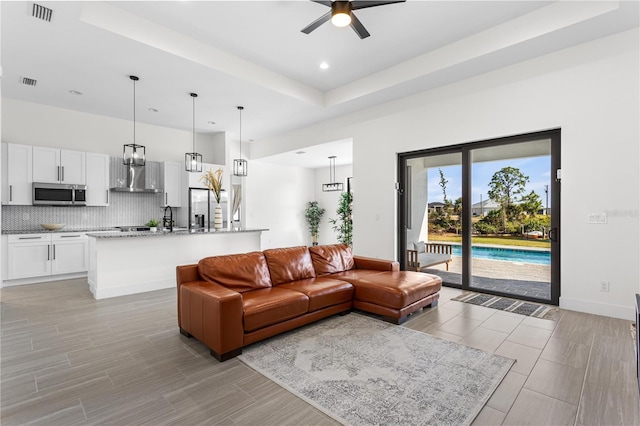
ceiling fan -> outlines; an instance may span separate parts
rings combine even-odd
[[[306,34],[309,34],[330,19],[335,26],[342,27],[349,25],[358,35],[362,39],[369,37],[370,33],[365,28],[358,18],[354,15],[353,11],[355,10],[386,5],[396,3],[404,2],[407,0],[388,0],[368,1],[362,0],[344,1],[336,0],[332,1],[328,0],[310,0],[331,8],[331,10],[300,31]]]

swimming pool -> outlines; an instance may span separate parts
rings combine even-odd
[[[472,257],[475,258],[526,263],[545,265],[550,265],[551,261],[551,256],[550,251],[516,249],[510,248],[491,247],[479,246],[472,246]],[[461,245],[452,245],[452,255],[457,256],[461,256],[462,254]]]

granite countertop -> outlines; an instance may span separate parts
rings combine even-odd
[[[57,230],[51,231],[40,227],[41,228],[37,228],[26,230],[2,230],[1,233],[7,235],[33,234],[48,233],[57,233],[90,232],[117,231],[119,232],[116,228],[112,227],[86,228],[64,228]]]
[[[118,230],[109,230],[101,232],[93,232],[87,233],[87,236],[94,237],[100,239],[123,238],[159,237],[166,237],[190,235],[217,234],[224,234],[243,233],[268,231],[268,229],[241,229],[231,230],[225,229],[206,231],[208,230],[195,231],[191,231],[187,229],[180,229],[172,232],[166,231],[159,231],[155,232],[147,231],[121,232]]]

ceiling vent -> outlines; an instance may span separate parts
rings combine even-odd
[[[22,84],[30,86],[36,86],[37,82],[37,80],[31,78],[25,77],[23,77],[22,80]]]
[[[32,9],[32,16],[38,19],[44,20],[45,21],[50,22],[52,18],[53,10],[49,8],[42,6],[38,4],[34,3]]]

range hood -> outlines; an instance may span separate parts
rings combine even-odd
[[[131,164],[121,166],[126,170],[126,186],[115,186],[109,189],[113,191],[118,192],[147,193],[158,193],[162,191],[158,189],[146,187],[146,180],[145,175],[146,167],[143,165],[137,165],[130,163]]]

